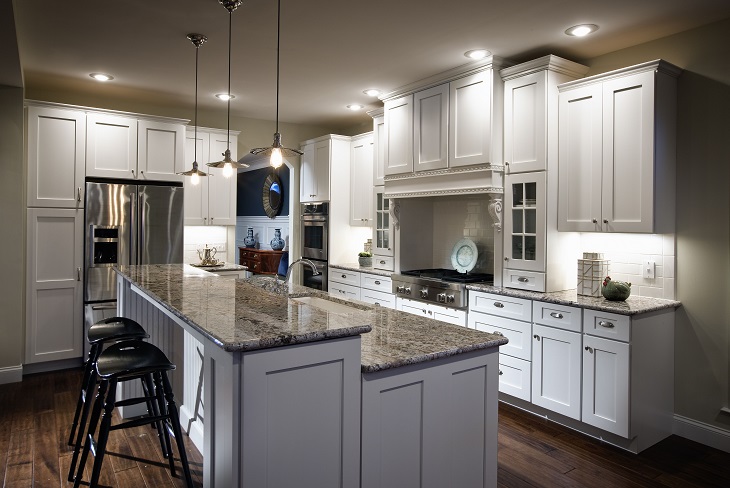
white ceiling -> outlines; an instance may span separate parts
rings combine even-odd
[[[549,53],[580,61],[730,17],[730,0],[454,0],[439,2],[416,0],[283,0],[281,45],[281,121],[343,128],[363,122],[368,115],[347,111],[347,103],[363,103],[371,110],[381,103],[361,93],[372,86],[387,91],[468,62],[463,53],[472,48],[488,48],[493,54],[520,62]],[[224,111],[226,105],[212,96],[227,91],[228,11],[215,0],[127,0],[119,1],[79,0],[14,0],[19,53],[26,87],[41,90],[50,88],[132,98],[161,105],[193,106],[195,49],[185,36],[192,32],[206,34],[210,40],[200,48],[199,104]],[[230,103],[233,115],[273,121],[275,109],[276,0],[246,0],[233,14],[232,91],[237,98]],[[584,39],[565,36],[565,29],[580,22],[600,25],[598,32]],[[89,79],[90,72],[106,72],[116,77],[113,82],[102,84]]]

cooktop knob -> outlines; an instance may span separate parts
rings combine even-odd
[[[446,298],[448,303],[454,303],[455,301],[455,296],[453,295],[448,295]]]
[[[398,286],[397,289],[397,293],[405,293],[405,287],[403,286]]]
[[[445,293],[441,293],[437,295],[437,301],[443,303],[447,302],[446,301],[446,295]]]
[[[428,289],[423,289],[420,291],[421,297],[422,298],[428,298]]]
[[[410,287],[406,287],[404,291],[405,294],[410,295],[411,293],[411,289]]]

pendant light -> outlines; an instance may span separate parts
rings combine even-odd
[[[283,147],[281,143],[281,135],[279,131],[279,96],[280,74],[280,41],[281,7],[281,0],[278,0],[277,15],[277,44],[276,75],[276,131],[274,134],[273,144],[269,147],[257,148],[250,150],[251,154],[258,155],[270,156],[270,165],[275,168],[279,168],[283,163],[283,157],[289,157],[300,156],[304,152],[294,149]]]
[[[194,159],[192,165],[192,169],[188,171],[177,173],[178,175],[191,176],[191,185],[198,185],[201,176],[208,176],[208,174],[199,170],[198,168],[197,155],[197,118],[198,96],[198,58],[199,48],[207,39],[206,35],[191,33],[186,37],[192,42],[196,49],[195,78],[195,98],[194,121]]]
[[[231,42],[232,20],[232,12],[238,8],[241,4],[243,0],[219,0],[219,3],[225,7],[229,13],[229,27],[228,50],[228,86],[227,111],[228,122],[227,131],[227,149],[222,155],[224,156],[223,160],[216,162],[208,163],[207,166],[215,168],[223,168],[223,177],[230,178],[234,173],[234,169],[243,168],[249,168],[248,164],[238,162],[231,159],[230,144],[230,119],[231,81]]]

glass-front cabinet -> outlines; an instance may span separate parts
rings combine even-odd
[[[383,186],[376,186],[374,192],[375,210],[373,232],[373,241],[372,250],[374,255],[390,256],[394,256],[393,245],[393,231],[390,214],[389,199],[383,197]]]
[[[505,197],[504,201],[505,213],[505,241],[504,245],[505,253],[505,268],[530,271],[545,271],[545,233],[546,213],[545,190],[545,172],[533,172],[520,174],[509,175],[505,176]]]

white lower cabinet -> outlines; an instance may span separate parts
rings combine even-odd
[[[529,402],[531,398],[531,372],[532,364],[529,360],[524,360],[500,353],[499,364],[499,391]]]
[[[393,309],[396,309],[396,300],[394,294],[363,288],[360,289],[360,300],[371,304],[378,305]]]
[[[83,344],[82,285],[83,210],[46,208],[29,208],[27,212],[27,277],[26,320],[26,348],[25,363],[36,363],[81,357]]]
[[[328,290],[330,293],[347,298],[360,300],[367,303],[375,304],[393,309],[396,309],[396,302],[395,295],[391,292],[392,288],[392,282],[390,277],[362,272],[351,271],[334,267],[330,267],[329,273]]]
[[[396,298],[396,309],[402,311],[421,316],[438,320],[452,324],[462,326],[467,326],[467,314],[465,310],[460,310],[403,298]]]

